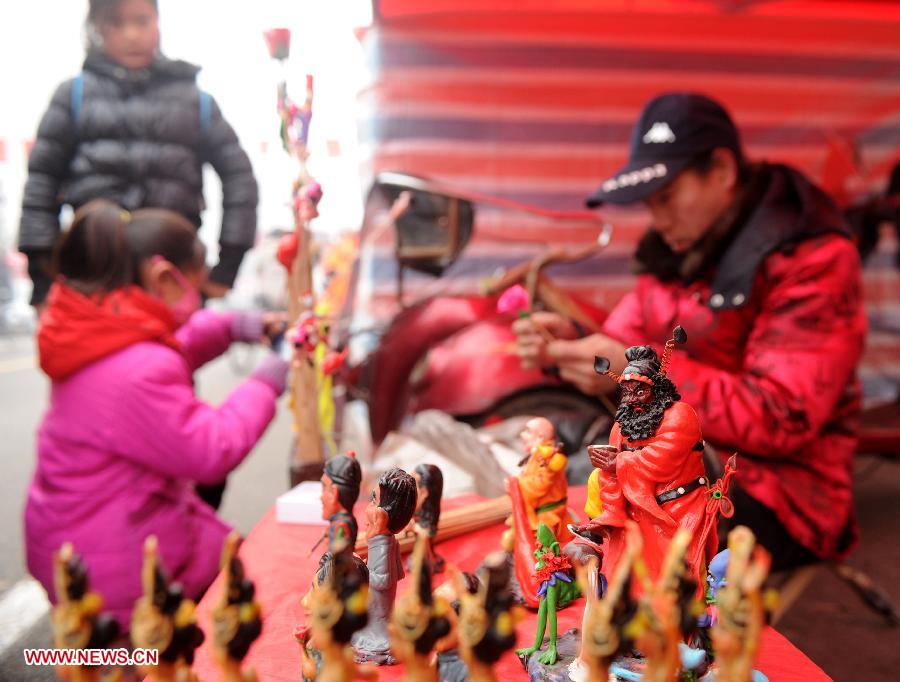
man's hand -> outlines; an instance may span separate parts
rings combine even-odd
[[[608,471],[615,469],[616,461],[618,450],[616,447],[609,445],[590,445],[587,449],[590,461],[595,468]]]
[[[555,339],[576,339],[578,335],[577,331],[569,319],[557,313],[540,311],[518,319],[512,324],[512,329],[516,336],[517,352],[524,368],[547,367],[553,364],[547,354],[547,347],[550,342],[547,337]],[[539,331],[542,327],[544,332]]]
[[[625,365],[624,351],[625,347],[620,343],[603,334],[598,333],[587,337],[573,341],[557,341],[548,344],[545,352],[550,364],[558,366],[561,379],[576,386],[582,392],[589,395],[599,395],[609,393],[615,388],[615,384],[608,376],[597,374],[594,368],[594,356],[608,357],[614,371],[621,372]]]

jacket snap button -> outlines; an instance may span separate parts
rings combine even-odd
[[[724,303],[724,296],[718,293],[711,296],[709,300],[710,305],[715,308],[721,307]]]
[[[745,301],[745,297],[743,293],[738,293],[733,296],[732,300],[732,304],[736,306],[740,305]]]
[[[679,495],[683,495],[685,492],[685,491],[684,487],[679,487],[677,490],[677,491]]]

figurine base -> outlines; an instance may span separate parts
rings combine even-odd
[[[354,650],[354,660],[358,663],[368,663],[380,666],[392,666],[398,664],[398,660],[389,653],[383,653],[365,652],[357,650]]]
[[[470,678],[468,667],[457,650],[450,651],[437,654],[437,659],[438,679],[442,682],[467,682]]]
[[[545,651],[549,639],[545,638],[541,649],[535,652],[526,658],[519,657],[532,682],[570,682],[569,671],[569,666],[578,656],[581,645],[581,637],[578,628],[572,628],[557,636],[557,648],[558,658],[556,663],[549,667],[539,662],[539,656]]]

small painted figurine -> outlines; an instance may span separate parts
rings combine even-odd
[[[522,617],[509,588],[510,571],[505,552],[497,552],[488,556],[482,566],[481,587],[476,595],[468,595],[460,588],[461,606],[459,620],[459,634],[460,650],[469,668],[472,682],[495,682],[497,678],[492,668],[504,653],[514,648],[516,639],[515,626]]]
[[[431,573],[427,556],[427,538],[420,534],[412,555],[412,580],[408,591],[396,602],[391,618],[390,629],[393,652],[405,668],[404,681],[409,682],[437,682],[438,678],[433,652],[439,640],[449,635],[451,624],[449,617],[450,605],[446,600],[432,594],[431,585]]]
[[[555,430],[551,422],[545,418],[539,417],[529,420],[520,436],[527,455],[520,463],[525,465],[520,475],[506,479],[506,487],[512,502],[513,551],[516,582],[525,605],[531,608],[539,608],[541,598],[537,593],[540,584],[534,580],[533,557],[537,528],[540,523],[545,524],[562,545],[573,538],[568,526],[573,520],[567,506],[566,456],[559,451],[559,445],[555,439]]]
[[[415,479],[403,470],[395,468],[384,473],[373,490],[371,500],[366,511],[366,535],[368,542],[369,599],[368,603],[369,621],[366,627],[354,634],[352,642],[358,662],[373,662],[380,665],[393,665],[397,660],[391,655],[388,624],[393,607],[397,583],[404,575],[399,544],[394,535],[406,527],[413,515],[417,499]]]
[[[335,553],[337,546],[343,547],[342,551],[352,554],[358,534],[358,525],[353,513],[353,507],[359,496],[362,474],[361,469],[354,452],[344,455],[337,455],[326,461],[321,479],[322,487],[321,498],[323,519],[328,521],[329,525],[323,537],[327,537],[328,550],[320,559],[318,573],[322,572]]]
[[[443,582],[435,591],[435,599],[442,598],[450,603],[450,610],[447,614],[451,625],[450,632],[436,643],[438,679],[442,682],[468,682],[470,675],[468,666],[461,656],[459,649],[459,629],[458,625],[461,602],[460,594],[475,595],[482,584],[474,573],[454,571],[453,579]]]
[[[608,359],[596,358],[595,369],[614,378],[621,386],[622,396],[608,446],[594,446],[588,450],[596,469],[588,481],[589,497],[599,500],[592,509],[600,508],[599,515],[573,530],[580,535],[572,544],[603,545],[602,573],[612,574],[624,550],[624,522],[629,519],[637,521],[643,535],[644,557],[651,580],[655,580],[660,573],[667,546],[680,526],[692,534],[686,557],[697,585],[702,582],[708,562],[716,552],[717,537],[715,528],[718,506],[709,505],[711,490],[703,464],[703,442],[698,418],[692,407],[680,401],[678,390],[666,376],[666,369],[674,344],[686,342],[686,334],[679,326],[665,348],[662,361],[651,346],[633,346],[626,350],[627,365],[621,377],[610,371]]]
[[[434,539],[438,530],[441,508],[441,503],[443,488],[443,474],[437,466],[430,464],[424,463],[419,465],[413,470],[412,475],[417,484],[417,499],[416,508],[411,525],[412,530],[426,538],[426,546],[427,558],[431,567],[431,572],[435,574],[443,571],[445,564],[445,559],[434,551]],[[412,556],[407,564],[411,571]]]
[[[601,598],[599,557],[589,557],[587,564],[576,564],[576,570],[582,590],[587,596],[582,625],[582,647],[579,656],[569,667],[569,677],[576,682],[584,682],[608,679],[610,667],[615,659],[631,650],[633,644],[626,626],[633,620],[639,604],[631,597],[634,563],[640,555],[642,547],[642,536],[634,521],[625,521],[626,549]]]
[[[119,632],[118,623],[110,616],[102,613],[103,599],[99,593],[90,591],[87,568],[70,543],[66,543],[54,556],[54,576],[56,603],[51,616],[55,647],[59,649],[93,649],[109,647]],[[77,682],[93,682],[101,679],[97,668],[70,666],[60,670],[61,677]]]
[[[190,670],[196,649],[204,642],[204,634],[197,624],[194,601],[183,598],[182,587],[178,583],[169,584],[158,559],[158,544],[155,536],[150,536],[145,540],[142,573],[143,596],[136,602],[132,615],[131,630],[131,643],[136,648],[155,649],[160,651],[158,665],[139,670],[157,682],[184,682],[197,679]]]
[[[261,635],[262,623],[260,604],[255,600],[255,587],[253,582],[246,577],[242,561],[236,556],[241,537],[234,531],[226,539],[222,559],[222,567],[225,572],[226,580],[221,599],[212,612],[213,642],[216,659],[222,670],[224,682],[251,682],[257,680],[253,670],[241,671],[241,663],[246,656],[252,643]]]
[[[679,678],[682,666],[680,653],[684,641],[696,626],[696,617],[703,609],[694,599],[696,584],[687,567],[685,556],[690,540],[690,532],[685,529],[678,529],[668,546],[658,578],[652,584],[640,558],[634,564],[634,569],[645,585],[635,616],[626,627],[636,647],[643,656],[641,679],[645,682],[669,682]],[[615,664],[611,671],[617,673]]]
[[[565,473],[567,458],[560,450],[553,424],[547,418],[537,417],[528,421],[520,437],[525,449],[526,455],[520,463],[525,468],[517,477],[531,528],[535,533],[539,523],[546,524],[560,542],[565,544],[572,536],[566,525],[573,521],[566,506],[568,487]]]
[[[753,533],[745,526],[737,526],[728,535],[728,558],[725,582],[718,590],[716,596],[717,620],[712,628],[711,635],[717,671],[714,679],[732,682],[748,682],[759,677],[754,675],[753,665],[757,656],[762,630],[765,624],[766,612],[774,596],[763,592],[762,585],[768,575],[772,557],[765,549],[755,543]]]
[[[352,561],[352,554],[337,552],[330,572],[325,580],[314,587],[310,600],[310,626],[312,637],[321,655],[321,670],[314,668],[304,675],[304,679],[314,679],[320,682],[349,682],[367,674],[365,670],[359,669],[354,660],[354,653],[350,644],[352,635],[366,625],[369,617],[367,609],[368,593],[367,581],[362,581]]]
[[[541,599],[538,614],[538,619],[534,643],[530,647],[516,650],[516,654],[525,659],[541,648],[545,632],[549,624],[549,638],[547,651],[540,655],[538,659],[541,664],[552,666],[557,662],[557,609],[562,608],[580,596],[580,590],[574,580],[574,572],[568,558],[561,554],[559,544],[550,529],[544,524],[540,522],[537,532],[538,548],[534,551],[536,576],[540,586],[538,593]]]

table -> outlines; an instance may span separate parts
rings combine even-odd
[[[273,508],[263,517],[244,542],[239,552],[249,578],[255,581],[257,598],[261,604],[264,622],[262,635],[252,647],[244,664],[254,667],[261,682],[275,681],[296,682],[301,679],[299,648],[293,636],[294,627],[304,621],[299,599],[308,590],[320,551],[307,560],[306,553],[322,532],[322,527],[277,523]],[[812,682],[830,679],[820,668],[772,628],[765,628],[757,668],[766,674],[771,682]],[[506,526],[497,525],[439,544],[438,551],[465,571],[474,571],[488,553],[499,548],[500,536]],[[221,573],[198,605],[197,614],[202,628],[209,634],[212,608],[221,597],[223,580]],[[211,659],[210,634],[197,654],[194,669],[201,680],[219,679],[220,675]],[[528,679],[519,661],[511,651],[498,664],[501,679]],[[580,627],[582,610],[578,603],[558,614],[558,630],[561,634],[570,628]],[[518,646],[527,646],[533,637],[535,613],[517,626]],[[570,507],[581,512],[587,491],[583,485],[569,489]],[[483,500],[473,494],[445,501],[444,510]],[[381,680],[400,679],[402,667],[394,666],[380,668]],[[398,595],[407,590],[408,576],[398,585]],[[446,574],[439,574],[434,581],[435,587],[446,579]],[[362,519],[361,508],[356,510],[358,519]]]

